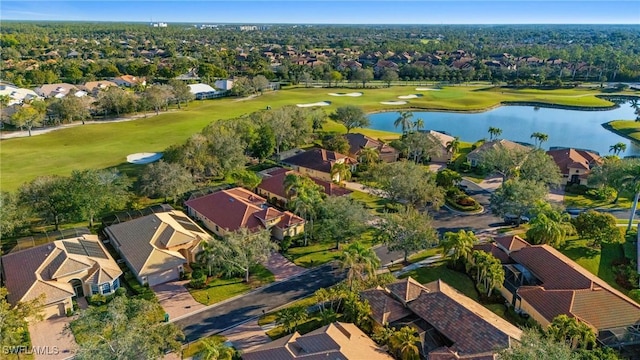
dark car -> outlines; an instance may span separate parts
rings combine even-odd
[[[525,216],[520,216],[518,219],[518,216],[513,214],[506,214],[504,217],[504,222],[507,224],[511,225],[515,225],[524,223],[528,223],[530,219],[529,218]]]

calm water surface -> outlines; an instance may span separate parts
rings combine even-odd
[[[522,142],[535,143],[530,137],[533,132],[541,132],[546,134],[550,137],[542,146],[546,148],[556,146],[561,146],[588,149],[596,151],[603,155],[609,154],[609,147],[619,142],[627,143],[627,150],[623,155],[640,155],[640,144],[631,141],[605,129],[601,124],[614,120],[635,120],[634,110],[629,103],[623,103],[619,108],[606,111],[584,111],[543,108],[537,108],[530,106],[503,106],[496,109],[481,113],[417,112],[413,112],[413,120],[421,118],[425,121],[425,129],[439,130],[446,132],[467,142],[474,142],[483,138],[489,138],[488,127],[496,127],[502,129],[501,138]],[[396,132],[401,132],[401,128],[395,128],[393,123],[399,117],[399,112],[385,112],[369,115],[372,129]]]

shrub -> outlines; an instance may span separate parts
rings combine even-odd
[[[282,253],[286,252],[291,245],[292,245],[293,241],[292,237],[286,235],[280,243],[280,250]]]
[[[203,289],[206,284],[206,274],[202,272],[198,271],[194,271],[192,275],[192,278],[189,284],[191,288],[198,289]]]
[[[586,191],[586,195],[594,199],[599,200],[612,200],[615,198],[616,192],[615,190],[609,187],[603,187],[595,189],[590,189]]]
[[[66,316],[69,317],[73,315],[74,314],[74,310],[70,308],[67,308],[66,311]]]
[[[395,213],[401,210],[404,206],[403,204],[399,203],[391,202],[389,202],[385,204],[385,210],[390,213]]]
[[[565,187],[565,192],[567,193],[579,195],[585,195],[589,189],[588,188],[587,186],[578,184],[570,184]]]
[[[472,198],[468,196],[463,196],[465,197],[461,197],[457,198],[456,203],[462,206],[468,207],[477,205],[475,200]]]
[[[181,276],[181,280],[191,280],[192,278],[192,272],[182,272],[180,278]]]
[[[107,303],[107,298],[105,295],[99,294],[96,294],[92,295],[87,298],[87,302],[91,305],[95,306],[99,306],[104,304]]]
[[[126,295],[126,289],[122,287],[118,288],[115,292],[115,295],[118,296],[122,296]]]

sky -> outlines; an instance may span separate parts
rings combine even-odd
[[[246,23],[347,24],[640,24],[640,0],[612,1],[569,0],[565,1],[544,0],[530,1],[508,0],[496,1],[474,0],[415,0],[411,1],[357,0],[293,0],[289,1],[197,0],[193,1],[121,0],[100,1],[96,0],[70,1],[46,0],[33,1],[25,0],[16,1],[0,0],[0,20],[60,20],[83,21],[143,22],[220,23]]]

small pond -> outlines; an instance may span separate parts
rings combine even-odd
[[[473,142],[483,138],[489,138],[488,127],[497,127],[503,131],[500,137],[518,142],[535,143],[530,137],[532,133],[539,132],[547,134],[550,139],[542,145],[547,149],[551,147],[569,147],[594,150],[602,155],[609,155],[609,147],[619,142],[627,143],[627,151],[620,156],[640,155],[640,145],[616,134],[604,128],[601,124],[614,120],[634,120],[636,116],[630,102],[620,104],[619,108],[603,111],[590,111],[570,110],[551,108],[541,108],[530,106],[504,106],[481,113],[429,112],[413,112],[413,121],[419,118],[424,120],[425,128],[445,132],[454,136],[458,136],[462,141]],[[372,129],[396,132],[401,132],[401,128],[395,128],[393,123],[399,116],[399,112],[384,112],[370,115]]]

